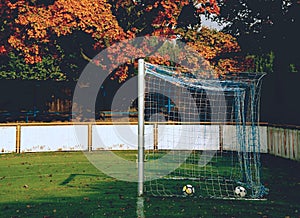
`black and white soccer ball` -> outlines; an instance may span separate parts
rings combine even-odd
[[[182,190],[184,195],[187,196],[192,196],[195,192],[195,190],[193,186],[189,184],[186,185],[182,187],[184,188]]]
[[[247,192],[245,188],[241,186],[236,186],[234,192],[235,196],[240,198],[244,198],[246,196]]]

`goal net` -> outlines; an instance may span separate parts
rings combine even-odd
[[[139,153],[139,194],[159,196],[187,196],[191,194],[183,192],[184,185],[193,185],[194,191],[191,195],[195,197],[222,198],[246,198],[257,199],[262,198],[267,192],[261,182],[260,165],[259,104],[261,80],[264,74],[251,73],[227,74],[218,78],[200,78],[180,68],[169,67],[140,62],[144,65],[138,70],[144,72],[139,81],[139,95],[143,102],[139,100]],[[153,126],[152,131],[144,132],[143,129],[145,125]]]

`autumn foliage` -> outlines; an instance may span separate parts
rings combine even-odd
[[[213,65],[217,72],[230,71],[239,71],[248,66],[233,58],[233,56],[225,58],[217,58],[225,55],[223,54],[234,54],[240,50],[240,48],[235,38],[230,35],[203,27],[200,31],[200,20],[199,16],[202,14],[210,14],[219,15],[220,9],[217,4],[216,0],[196,0],[193,5],[187,0],[182,0],[152,1],[148,0],[139,2],[130,0],[56,0],[52,2],[42,1],[42,3],[33,0],[29,1],[23,0],[13,1],[5,0],[1,0],[1,13],[5,15],[5,22],[4,27],[6,34],[1,36],[0,53],[5,54],[9,51],[17,51],[22,55],[27,63],[33,64],[41,61],[43,56],[51,54],[54,58],[60,58],[58,39],[65,36],[71,36],[74,32],[79,31],[89,35],[93,40],[92,49],[98,52],[118,42],[125,40],[129,40],[139,36],[162,36],[171,39],[178,38],[190,46],[204,57],[208,61]],[[130,74],[130,65],[133,64],[129,62],[117,69],[114,77],[122,81],[126,80]],[[149,58],[150,61],[158,63],[167,64],[167,57]],[[130,57],[131,48],[124,51],[121,47],[118,53],[125,53]],[[141,57],[147,48],[148,44],[141,48]],[[115,55],[107,56],[113,64]],[[101,67],[101,60],[96,60],[96,64]]]
[[[70,34],[75,30],[80,30],[90,34],[95,40],[95,46],[104,46],[110,43],[124,39],[126,35],[120,27],[110,11],[110,5],[104,1],[100,1],[96,2],[85,0],[72,1],[68,0],[58,0],[60,1],[55,1],[53,5],[45,6],[31,6],[24,1],[19,1],[14,4],[7,1],[7,6],[12,10],[18,10],[18,16],[15,22],[15,33],[8,38],[9,44],[15,49],[22,52],[27,62],[32,63],[41,61],[41,55],[47,53],[47,46],[56,46],[52,38],[54,34],[57,37]]]

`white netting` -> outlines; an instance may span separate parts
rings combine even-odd
[[[221,198],[230,198],[239,197],[235,192],[235,187],[242,186],[246,188],[247,192],[245,198],[260,198],[265,194],[265,190],[260,180],[260,145],[258,125],[259,113],[259,97],[262,74],[241,73],[236,75],[228,74],[217,79],[200,79],[187,72],[183,72],[178,68],[154,65],[145,63],[145,102],[144,117],[147,125],[153,125],[154,138],[151,142],[145,141],[145,194],[149,193],[156,196],[183,196],[182,187],[187,184],[193,185],[195,189],[194,196]]]

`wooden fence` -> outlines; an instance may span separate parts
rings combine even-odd
[[[83,123],[60,122],[56,123],[20,123],[0,124],[0,153],[23,152],[56,151],[86,150],[99,149],[132,149],[132,146],[136,145],[134,134],[137,134],[136,123],[126,127],[127,123],[120,124],[131,130],[133,135],[127,134],[130,139],[125,139],[125,141],[133,141],[127,145],[124,145],[124,141],[119,135],[114,133],[112,123],[103,122],[91,123],[87,122]],[[261,152],[268,153],[277,156],[300,161],[300,128],[292,127],[289,128],[278,126],[265,125],[260,127]],[[218,135],[218,143],[222,143],[223,148],[233,143],[236,138],[234,128],[229,125],[221,127],[222,131]],[[160,133],[151,125],[149,130],[153,136],[153,147],[157,146],[157,140]],[[101,144],[107,144],[103,147],[98,141],[96,135],[99,133],[106,135],[107,139]],[[84,140],[84,144],[78,142],[76,131],[80,131]],[[203,125],[209,129],[213,126]],[[77,126],[75,131],[74,126]],[[167,129],[173,127],[169,126]]]
[[[296,160],[300,161],[300,130],[299,128],[291,127],[290,128],[284,127],[268,126],[268,153],[278,156],[294,160]]]

